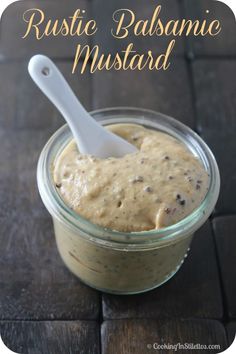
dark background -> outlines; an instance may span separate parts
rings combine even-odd
[[[28,1],[24,0],[10,6],[5,12],[1,21],[0,44],[0,273],[0,304],[1,336],[11,349],[21,353],[46,354],[75,353],[138,354],[158,352],[147,348],[147,344],[180,343],[220,344],[222,352],[232,342],[236,327],[236,270],[235,266],[236,232],[236,70],[236,28],[233,14],[229,8],[216,1],[197,0],[137,1],[91,0],[65,1]],[[178,274],[166,284],[155,290],[142,295],[128,296],[114,296],[100,293],[84,285],[65,268],[57,252],[50,217],[43,205],[38,194],[35,175],[38,156],[43,146],[54,131],[64,122],[56,110],[31,81],[27,71],[27,63],[32,54],[46,54],[55,60],[74,90],[88,110],[123,105],[153,109],[172,116],[193,128],[202,136],[212,149],[219,164],[222,181],[220,198],[213,216],[196,235],[190,254]],[[218,38],[178,38],[170,69],[165,72],[151,72],[147,70],[140,72],[98,72],[94,74],[70,74],[77,43],[87,43],[88,38],[72,39],[53,38],[37,41],[33,37],[21,40],[26,28],[21,16],[26,9],[37,7],[44,9],[47,17],[60,18],[71,16],[76,8],[86,9],[87,18],[95,17],[100,31],[88,43],[99,44],[101,52],[115,52],[124,49],[129,42],[133,41],[138,51],[152,50],[156,54],[163,52],[171,38],[130,38],[117,42],[109,35],[112,14],[115,9],[123,7],[133,9],[139,18],[149,18],[157,4],[163,5],[161,19],[193,18],[221,19],[222,31]]]

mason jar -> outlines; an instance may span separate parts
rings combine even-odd
[[[53,178],[54,162],[73,138],[70,130],[66,124],[52,136],[43,149],[38,162],[37,175],[38,188],[44,204],[52,217],[58,250],[66,266],[83,282],[92,287],[105,292],[119,294],[132,294],[144,292],[160,286],[173,276],[180,268],[189,251],[194,232],[200,228],[212,212],[218,198],[220,183],[219,171],[214,156],[208,147],[199,136],[188,127],[174,119],[153,111],[135,108],[120,107],[94,111],[90,114],[104,126],[114,124],[137,124],[147,128],[163,132],[170,135],[184,143],[193,154],[198,157],[209,175],[209,189],[201,205],[185,218],[173,225],[160,229],[156,229],[143,232],[134,232],[126,233],[103,228],[92,223],[76,213],[65,204],[56,189]]]

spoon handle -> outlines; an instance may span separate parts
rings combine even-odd
[[[47,57],[42,55],[35,55],[29,62],[28,70],[31,77],[44,94],[48,97],[61,113],[66,120],[71,130],[81,153],[90,153],[89,149],[91,146],[91,141],[96,142],[101,132],[101,127],[87,112],[78,100],[74,93],[65,79],[54,63]]]
[[[51,60],[47,57],[42,55],[37,55],[32,57],[29,63],[28,70],[30,75],[36,84],[49,99],[57,108],[61,113],[67,122],[78,146],[79,151],[83,154],[88,154],[103,158],[112,156],[116,157],[120,157],[126,154],[135,152],[138,150],[134,146],[125,140],[103,128],[100,124],[95,121],[84,108],[79,101],[61,73]]]

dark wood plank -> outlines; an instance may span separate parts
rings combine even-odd
[[[236,331],[236,323],[235,321],[233,322],[229,322],[231,323],[227,324],[227,328],[226,326],[228,337],[228,341],[229,345],[231,345],[235,339]]]
[[[195,62],[193,65],[197,114],[197,125],[203,137],[213,151],[219,165],[221,176],[221,191],[219,201],[216,207],[217,213],[231,213],[236,212],[235,200],[236,188],[235,182],[236,174],[236,168],[235,164],[236,154],[236,143],[235,136],[236,122],[235,118],[236,110],[236,95],[235,97],[236,87],[235,80],[232,80],[232,76],[236,69],[236,61],[222,60],[201,60]]]
[[[18,209],[17,205],[21,207],[21,203],[17,204],[20,198],[20,194],[16,193],[18,181],[18,177],[16,173],[17,157],[17,153],[15,141],[16,140],[16,136],[15,132],[0,129],[0,139],[1,143],[0,156],[0,198],[1,202],[0,213],[0,217],[11,217],[12,215],[17,213]]]
[[[20,206],[18,214],[23,213],[33,216],[44,216],[48,214],[42,202],[38,192],[36,175],[38,159],[41,151],[52,133],[48,130],[36,131],[21,130],[15,133],[16,138],[12,143],[17,153],[17,160],[15,168],[17,173],[15,177],[15,183],[13,189],[16,193],[16,199],[17,207]],[[20,196],[20,204],[18,199]]]
[[[65,18],[69,19],[69,16],[73,16],[74,11],[77,9],[85,10],[85,14],[80,14],[86,19],[90,18],[88,0],[73,0],[61,2],[59,7],[56,0],[47,1],[37,0],[23,0],[25,1],[15,2],[6,9],[2,17],[1,22],[0,56],[2,60],[19,58],[28,59],[33,55],[39,53],[47,55],[54,58],[73,58],[75,54],[78,43],[84,44],[88,44],[88,37],[84,35],[79,37],[77,36],[72,37],[54,36],[45,37],[39,40],[35,36],[35,32],[31,32],[27,38],[22,39],[27,29],[27,24],[23,20],[23,15],[26,10],[33,8],[41,9],[45,14],[45,21],[59,19],[60,22]],[[45,28],[46,21],[43,27],[43,23],[41,28]]]
[[[103,314],[105,319],[134,318],[164,318],[185,317],[222,318],[222,305],[214,247],[213,240],[209,224],[208,222],[203,228],[197,232],[193,241],[189,255],[179,271],[174,277],[165,284],[158,288],[150,292],[143,294],[125,297],[105,294],[103,296]]]
[[[193,320],[188,319],[184,320],[177,319],[165,320],[149,320],[145,319],[141,320],[134,320],[106,321],[102,324],[102,354],[130,354],[169,353],[174,353],[177,351],[182,354],[186,352],[191,353],[208,353],[209,351],[205,346],[216,345],[215,349],[210,350],[213,354],[221,352],[227,347],[226,340],[226,336],[224,328],[220,322],[212,320],[201,320],[197,319]],[[193,349],[195,344],[198,348],[201,344],[203,349],[199,350]],[[187,345],[188,351],[180,346]],[[158,349],[158,345],[163,346]]]
[[[36,86],[29,76],[26,64],[23,69],[19,74],[19,85],[17,89],[17,103],[16,124],[17,128],[47,128],[51,126],[55,129],[66,123],[56,109]],[[90,76],[86,73],[82,75],[78,73],[72,74],[72,62],[59,62],[56,63],[74,91],[79,97],[81,101],[88,110],[90,108],[91,88]]]
[[[236,318],[236,304],[235,300],[236,288],[236,270],[235,265],[236,233],[236,216],[227,216],[225,217],[215,218],[213,222],[215,236],[219,258],[222,275],[222,279],[226,296],[228,308],[228,315],[232,318]]]
[[[41,218],[33,217],[29,215],[18,214],[11,217],[4,217],[0,218],[0,237],[1,241],[0,246],[1,253],[0,268],[1,289],[0,296],[0,315],[1,319],[17,320],[34,319],[94,319],[98,317],[99,307],[99,296],[97,292],[81,283],[75,276],[70,273],[64,265],[58,253],[55,240],[51,221],[49,217]]]
[[[203,139],[204,139],[213,152],[219,167],[221,178],[221,188],[220,192],[219,199],[216,205],[216,212],[219,214],[228,214],[236,212],[235,198],[236,192],[236,186],[235,182],[236,176],[236,168],[235,164],[236,158],[236,146],[235,133],[232,129],[232,132],[221,130],[217,132],[213,130],[205,130],[202,134]]]
[[[236,60],[219,60],[215,59],[213,60],[195,60],[192,65],[196,101],[195,101],[197,112],[197,129],[201,132],[208,129],[215,134],[219,131],[229,132],[236,128],[236,122],[235,118],[236,110],[236,80],[231,79],[236,70]]]
[[[192,1],[184,0],[185,10],[185,17],[189,19],[196,20],[202,20],[207,19],[208,23],[216,19],[220,20],[222,29],[218,35],[214,37],[208,36],[204,37],[200,36],[194,37],[188,37],[188,53],[190,56],[207,55],[213,56],[214,55],[230,55],[234,56],[236,53],[236,41],[235,34],[236,28],[235,17],[231,9],[224,3],[220,1],[204,0]],[[205,12],[209,9],[209,13]]]
[[[121,39],[114,38],[111,34],[111,29],[116,30],[117,25],[113,20],[113,13],[119,9],[128,9],[134,12],[136,17],[136,21],[141,20],[149,20],[150,24],[155,8],[160,4],[162,7],[161,12],[159,16],[165,24],[169,20],[180,18],[180,11],[178,1],[162,0],[158,1],[158,3],[154,1],[149,1],[148,3],[144,0],[134,1],[136,0],[121,0],[118,2],[114,0],[105,1],[107,0],[92,0],[92,7],[93,15],[96,20],[99,29],[92,39],[94,45],[98,44],[100,48],[101,52],[110,53],[114,54],[118,52],[122,54],[121,51],[125,50],[128,45],[133,42],[134,46],[133,50],[135,50],[139,53],[147,53],[149,49],[155,54],[163,54],[166,50],[170,42],[175,37],[167,36],[155,36],[157,35],[149,36],[135,36],[130,27],[129,35],[125,38]],[[184,53],[184,44],[185,38],[177,38],[173,54],[178,55]],[[127,12],[125,24],[130,23],[130,18]]]
[[[1,165],[0,174],[0,178],[3,179],[8,178],[9,176],[12,172],[16,165],[16,153],[13,145],[16,137],[15,133],[1,129],[0,130],[0,140],[1,144],[0,155],[0,167]]]
[[[82,321],[70,321],[36,322],[32,321],[28,322],[7,322],[0,322],[1,335],[4,342],[11,350],[18,353],[31,354],[55,354],[53,353],[62,354],[69,353],[92,354],[99,354],[99,327],[96,322],[88,321],[90,322]]]
[[[109,71],[96,72],[93,77],[93,92],[96,93],[93,97],[93,104],[94,108],[98,108],[116,106],[130,106],[146,108],[155,110],[174,117],[190,126],[194,126],[194,119],[193,115],[191,91],[187,69],[185,61],[180,59],[173,60],[170,68],[166,71],[153,72],[148,70],[144,70],[140,72],[132,71]]]
[[[29,76],[27,68],[28,63],[22,63],[0,64],[0,74],[1,82],[5,82],[7,85],[1,85],[0,90],[0,127],[23,129],[21,128],[32,129],[50,129],[51,132],[60,126],[65,123],[59,112],[54,107],[51,103],[38,88]],[[91,109],[91,78],[87,72],[82,75],[78,72],[73,75],[72,73],[72,61],[62,62],[64,61],[57,61],[56,63],[73,89],[87,109]]]
[[[16,108],[16,91],[17,83],[16,79],[17,75],[17,64],[10,65],[6,64],[0,64],[0,77],[1,83],[5,83],[0,85],[0,127],[13,127],[15,118]]]
[[[27,214],[31,216],[44,216],[48,214],[40,199],[37,186],[36,177],[36,171],[38,158],[41,151],[51,134],[50,130],[35,131],[29,130],[25,131],[23,130],[17,131],[4,130],[0,129],[0,136],[2,149],[0,151],[0,164],[2,167],[0,173],[0,189],[1,201],[0,216],[8,216],[10,219],[12,215]]]

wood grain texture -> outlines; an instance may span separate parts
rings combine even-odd
[[[99,297],[97,292],[81,283],[75,276],[70,273],[64,265],[59,255],[57,250],[51,221],[49,217],[43,218],[32,217],[31,215],[24,215],[18,214],[13,217],[0,218],[0,237],[1,241],[0,248],[1,253],[0,268],[0,280],[1,284],[0,301],[0,313],[1,319],[15,319],[19,320],[38,319],[42,320],[51,319],[94,319],[98,317],[99,309]]]
[[[99,354],[99,327],[96,322],[88,321],[54,321],[36,322],[32,321],[26,322],[7,322],[0,322],[0,333],[5,344],[13,351],[22,354],[63,354],[67,353],[74,354]]]
[[[89,39],[90,44],[99,44],[101,52],[117,52],[125,48],[131,41],[139,52],[150,49],[156,54],[163,52],[171,38],[148,37],[144,38],[129,37],[125,40],[113,40],[110,34],[112,13],[115,9],[123,7],[133,9],[139,19],[149,17],[157,4],[153,1],[130,1],[81,0],[61,1],[59,5],[57,0],[25,0],[10,6],[6,11],[1,22],[0,59],[0,204],[0,332],[5,343],[14,351],[26,354],[118,354],[134,354],[157,353],[156,349],[148,349],[147,344],[174,344],[179,343],[220,344],[220,349],[210,351],[218,353],[223,350],[232,342],[236,328],[235,285],[235,234],[236,216],[217,217],[213,222],[218,258],[215,253],[215,245],[209,221],[196,235],[188,257],[179,272],[166,284],[146,294],[128,296],[102,295],[102,304],[100,294],[82,283],[66,269],[58,253],[50,217],[39,197],[36,181],[36,166],[40,151],[52,133],[65,122],[60,115],[30,79],[27,70],[27,61],[33,55],[40,52],[53,58],[87,109],[124,105],[153,109],[174,117],[192,127],[196,127],[213,150],[220,167],[222,183],[220,199],[216,209],[218,213],[235,213],[236,147],[235,143],[236,87],[234,76],[236,69],[235,23],[231,11],[222,3],[210,0],[188,1],[160,1],[163,21],[171,18],[206,17],[205,9],[210,9],[209,18],[219,18],[222,22],[222,34],[216,38],[178,39],[176,45],[169,70],[158,72],[126,72],[104,71],[91,75],[87,71],[81,76],[78,69],[75,74],[71,75],[72,63],[77,44],[88,44],[88,38],[53,38],[36,41],[32,36],[25,40],[21,39],[25,25],[21,19],[24,9],[31,7],[46,9],[47,18],[66,17],[72,14],[75,8],[85,9],[87,17],[97,18],[99,29],[95,37]],[[227,305],[224,312],[218,269],[222,272],[223,290]],[[218,321],[227,318],[229,323],[223,325]],[[185,54],[193,61],[190,65],[185,58]],[[103,316],[105,322],[99,324]],[[195,354],[197,350],[187,351]],[[200,353],[209,353],[208,349]]]
[[[29,59],[32,55],[40,53],[55,58],[73,58],[75,54],[78,42],[84,45],[88,43],[88,37],[84,35],[71,37],[59,36],[53,36],[45,37],[39,40],[35,36],[35,32],[32,30],[26,39],[22,39],[22,38],[26,32],[28,24],[24,22],[23,15],[26,10],[34,8],[44,11],[45,16],[45,20],[40,27],[40,34],[45,29],[46,23],[49,19],[62,21],[65,18],[69,19],[69,16],[73,16],[74,11],[77,9],[85,10],[84,16],[85,22],[90,16],[89,5],[89,1],[85,0],[73,0],[60,2],[60,6],[58,6],[58,1],[54,0],[47,1],[37,0],[23,0],[25,1],[16,2],[10,5],[5,11],[1,20],[1,25],[4,29],[1,34],[0,43],[0,60],[15,59]],[[35,21],[40,18],[37,15]]]
[[[208,130],[214,134],[223,130],[225,135],[229,132],[236,129],[236,122],[235,118],[236,112],[236,80],[232,80],[232,73],[236,73],[236,60],[197,60],[193,62],[192,67],[196,100],[195,102],[197,113],[197,127],[200,132]]]
[[[12,215],[18,213],[16,212],[20,209],[16,206],[22,205],[18,203],[21,198],[22,197],[18,194],[16,192],[18,181],[18,176],[16,176],[17,154],[16,146],[15,144],[16,136],[15,132],[0,129],[0,140],[1,144],[0,155],[0,199],[1,203],[0,212],[0,217],[6,217],[11,218]]]
[[[140,72],[124,71],[105,71],[93,73],[93,92],[97,92],[93,97],[93,107],[96,108],[116,106],[130,106],[151,109],[158,111],[171,116],[191,126],[194,126],[194,116],[192,106],[192,100],[191,91],[186,63],[183,59],[172,60],[170,68],[166,71],[153,72],[148,70],[144,70]]]
[[[16,200],[18,208],[18,215],[24,213],[35,217],[49,215],[41,200],[38,190],[37,183],[37,178],[36,176],[38,159],[41,151],[49,138],[51,134],[50,129],[46,130],[38,131],[34,130],[32,131],[22,130],[18,131],[15,135],[15,140],[12,145],[17,153],[17,160],[15,168],[16,175],[14,187],[11,187],[16,194]],[[20,203],[18,202],[20,197]]]
[[[236,145],[235,136],[236,122],[235,118],[236,110],[236,83],[232,76],[236,69],[236,60],[198,60],[193,63],[193,69],[197,115],[197,126],[202,136],[214,153],[219,166],[221,177],[221,191],[219,199],[215,209],[219,213],[236,213],[235,201],[236,187],[235,183],[236,175]]]
[[[0,75],[1,83],[5,83],[0,85],[0,126],[1,128],[5,127],[12,128],[14,127],[15,116],[16,112],[16,101],[17,97],[16,93],[17,79],[16,81],[17,75],[17,64],[9,65],[11,64],[6,64],[0,63]]]
[[[2,149],[0,151],[0,163],[2,167],[0,173],[0,187],[1,201],[0,216],[9,216],[18,215],[27,214],[31,216],[44,216],[48,215],[44,206],[43,205],[39,196],[36,179],[36,171],[38,158],[41,151],[51,134],[50,130],[34,131],[36,130],[19,130],[19,132],[0,129],[0,136]]]
[[[235,339],[236,331],[236,322],[234,321],[233,322],[229,322],[231,323],[227,324],[226,330],[227,329],[228,340],[228,344],[231,345]]]
[[[196,233],[189,255],[176,275],[164,285],[150,292],[143,294],[126,297],[104,294],[103,297],[103,314],[105,319],[136,318],[170,318],[189,317],[218,318],[222,318],[222,305],[216,261],[212,236],[209,224],[208,223]]]
[[[0,64],[0,72],[1,82],[6,82],[6,88],[4,84],[0,86],[0,127],[15,129],[46,129],[52,134],[56,129],[65,123],[65,121],[57,110],[38,88],[30,77],[27,68],[28,64],[27,62],[17,63]],[[73,61],[65,61],[57,60],[56,63],[75,93],[87,109],[91,110],[91,78],[87,72],[82,75],[80,74],[79,70],[75,74],[72,74]],[[79,63],[78,68],[81,67]]]
[[[200,56],[204,55],[211,56],[217,55],[218,56],[227,56],[225,55],[234,56],[236,53],[236,39],[235,35],[236,27],[235,19],[234,15],[232,11],[227,5],[222,2],[218,1],[206,0],[200,0],[194,1],[184,0],[185,16],[187,19],[198,20],[202,21],[206,19],[208,24],[212,21],[216,19],[220,20],[222,31],[216,36],[212,37],[208,35],[204,37],[200,36],[194,37],[188,37],[188,54],[191,58],[195,56]],[[209,10],[209,13],[206,13],[206,10]]]
[[[6,131],[2,129],[0,129],[0,140],[1,144],[0,155],[0,164],[1,168],[0,173],[0,178],[5,180],[9,177],[16,165],[16,160],[17,160],[15,148],[14,141],[16,137],[15,133],[11,131]]]
[[[236,186],[235,182],[236,176],[236,167],[235,163],[236,159],[236,148],[235,131],[233,130],[227,132],[223,130],[214,131],[212,130],[204,130],[201,135],[205,141],[211,149],[214,154],[219,167],[220,174],[221,178],[221,184],[220,193],[218,201],[216,205],[216,210],[217,214],[231,214],[236,212],[235,198],[236,192]]]
[[[175,353],[174,348],[167,350],[168,346],[188,343],[190,346],[195,344],[206,345],[219,345],[218,350],[211,350],[212,353],[217,353],[221,352],[227,347],[225,329],[218,321],[210,320],[179,320],[170,319],[172,320],[140,320],[134,319],[132,320],[106,321],[102,324],[102,354],[134,354],[165,353]],[[191,353],[209,353],[209,349],[202,350],[190,349],[181,349],[177,352],[182,354],[186,352]],[[158,350],[152,347],[154,345],[167,345],[162,349]]]
[[[118,52],[122,55],[122,51],[131,43],[135,44],[133,50],[135,50],[139,53],[146,53],[149,49],[156,55],[163,54],[166,50],[170,41],[175,37],[150,35],[142,36],[135,36],[133,32],[134,26],[129,27],[129,33],[127,37],[122,39],[118,39],[111,35],[111,29],[115,35],[118,20],[120,15],[114,15],[115,20],[113,22],[113,13],[119,9],[128,9],[134,12],[137,21],[140,20],[149,20],[149,26],[155,9],[160,4],[162,7],[159,17],[161,18],[164,24],[170,20],[180,18],[180,15],[179,1],[163,0],[158,1],[158,3],[152,0],[148,2],[148,7],[147,5],[147,1],[143,0],[136,1],[132,0],[127,1],[123,0],[118,1],[114,0],[92,0],[92,11],[98,25],[99,30],[97,32],[92,38],[93,45],[98,44],[100,48],[101,52],[116,54]],[[181,38],[177,38],[174,50],[173,51],[173,55],[184,54],[185,37]],[[131,20],[130,13],[126,12],[124,24],[128,25]]]
[[[227,310],[229,318],[236,318],[236,304],[235,300],[236,288],[236,271],[235,264],[236,236],[236,216],[227,216],[225,217],[219,217],[214,219],[213,224],[218,253],[220,262],[220,266],[222,275],[222,279],[226,296],[228,308]]]

